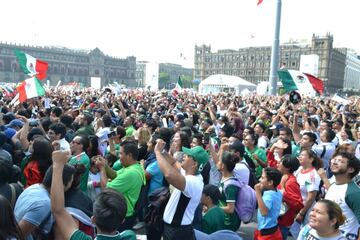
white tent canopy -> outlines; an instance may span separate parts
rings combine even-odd
[[[250,91],[256,90],[256,85],[241,78],[240,77],[220,74],[216,74],[218,75],[212,75],[202,81],[199,85],[199,93],[202,94],[214,93],[215,94],[221,92],[232,92],[238,95],[244,90],[247,89]]]

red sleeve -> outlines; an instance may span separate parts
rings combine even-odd
[[[267,162],[269,167],[277,168],[277,161],[275,160],[273,152],[272,152],[269,150],[267,150]]]
[[[303,208],[302,198],[301,196],[299,184],[297,182],[295,177],[294,176],[290,176],[285,185],[285,190],[283,194],[283,201],[291,208],[295,209],[299,209]]]

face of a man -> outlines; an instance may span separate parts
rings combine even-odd
[[[82,152],[82,149],[83,145],[81,143],[81,138],[77,136],[72,140],[71,144],[70,142],[70,147],[72,154],[77,154]]]
[[[182,163],[181,164],[182,168],[185,170],[189,170],[194,167],[196,167],[193,165],[196,165],[196,161],[195,160],[194,161],[192,157],[187,155],[188,154],[184,154],[184,159]]]
[[[287,131],[280,131],[279,134],[279,138],[283,140],[290,140],[286,132]]]
[[[343,157],[338,155],[339,156],[335,156],[332,160],[331,158],[330,166],[331,170],[335,176],[339,175],[346,174],[348,170],[348,159],[347,159]]]
[[[258,125],[256,125],[254,129],[254,130],[256,134],[257,135],[261,135],[263,133],[263,129]]]
[[[128,166],[128,157],[125,153],[123,148],[120,148],[120,152],[119,155],[121,163],[124,167]]]
[[[305,135],[303,135],[300,141],[300,146],[303,148],[308,148],[312,146],[313,144],[313,143],[310,138],[309,136]]]
[[[56,135],[56,134],[53,130],[49,129],[48,132],[48,134],[47,134],[51,142],[56,141],[54,140],[59,140],[60,139],[58,135]]]

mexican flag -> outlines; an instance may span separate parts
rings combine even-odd
[[[281,81],[286,92],[290,92],[291,91],[296,90],[301,94],[307,96],[316,96],[317,93],[321,95],[322,95],[324,88],[324,84],[322,80],[313,76],[309,74],[294,70],[279,70],[278,75]]]
[[[15,50],[15,53],[18,60],[20,66],[24,73],[27,74],[31,76],[36,76],[38,80],[42,80],[46,78],[46,72],[48,68],[48,63],[41,60],[35,58],[27,54],[17,50]]]
[[[23,81],[17,88],[17,90],[19,94],[19,101],[22,102],[27,101],[25,100],[30,99],[36,97],[45,95],[45,90],[41,83],[36,77],[32,77]]]
[[[177,83],[174,89],[173,88],[173,93],[171,93],[175,96],[176,96],[181,92],[183,87],[183,83],[180,76],[179,77]]]

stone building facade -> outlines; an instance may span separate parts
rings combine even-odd
[[[46,79],[50,80],[50,85],[55,85],[60,81],[64,84],[71,82],[77,82],[84,86],[90,86],[90,77],[100,77],[102,82],[102,86],[111,83],[116,82],[120,84],[124,84],[129,88],[136,87],[136,81],[135,77],[136,67],[136,58],[132,56],[126,57],[125,59],[112,57],[106,55],[97,48],[90,51],[80,50],[74,50],[66,48],[54,47],[40,47],[20,45],[4,43],[0,43],[0,82],[17,83],[28,77],[20,70],[15,54],[15,49],[22,51],[34,57],[48,62],[49,66]]]
[[[238,50],[231,50],[227,49],[216,52],[211,52],[211,46],[206,45],[195,46],[194,71],[194,79],[198,79],[202,80],[213,74],[224,74],[238,76],[246,80],[256,84],[263,81],[268,81],[269,77],[271,56],[271,46],[265,47],[254,47],[242,48]],[[338,49],[333,47],[333,36],[329,34],[323,37],[313,35],[311,43],[295,42],[284,43],[280,47],[280,64],[289,69],[294,69],[298,70],[300,66],[300,59],[301,55],[306,55],[315,54],[319,56],[318,71],[318,77],[324,81],[326,90],[331,93],[339,89],[343,88],[345,71],[346,53],[343,49]]]

